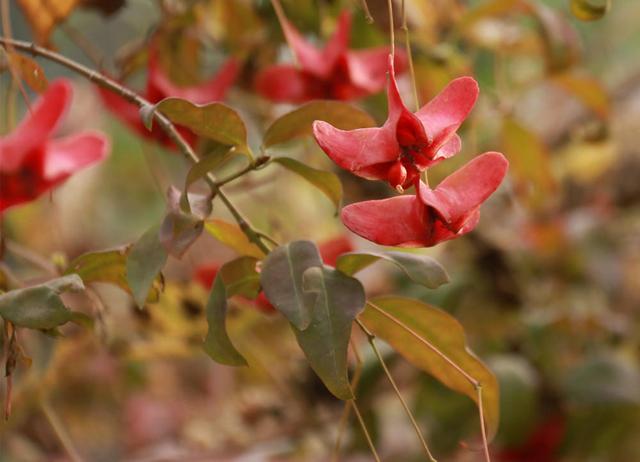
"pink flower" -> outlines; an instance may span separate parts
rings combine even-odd
[[[147,85],[145,91],[141,96],[150,102],[154,104],[168,97],[175,97],[185,99],[196,104],[203,104],[223,100],[227,91],[235,80],[239,71],[239,64],[235,59],[231,58],[224,63],[216,75],[209,80],[199,85],[184,87],[175,85],[162,70],[158,62],[155,50],[151,49],[149,53]],[[155,124],[150,132],[141,121],[138,107],[115,93],[99,87],[100,95],[105,105],[127,125],[143,137],[157,141],[167,146],[173,145],[162,129]],[[179,128],[180,132],[190,144],[195,144],[197,137],[186,128]]]
[[[499,186],[507,172],[508,162],[502,154],[495,152],[488,152],[477,157],[442,181],[435,189],[430,189],[427,185],[420,181],[415,195],[404,195],[382,200],[374,200],[351,204],[342,209],[341,217],[344,224],[353,232],[380,245],[411,247],[428,247],[463,235],[474,229],[480,218],[480,206]]]
[[[45,192],[59,185],[74,173],[100,161],[107,156],[109,148],[108,140],[102,133],[89,131],[57,139],[50,139],[62,119],[72,98],[72,87],[69,81],[60,79],[51,84],[46,92],[36,101],[18,127],[6,137],[0,138],[0,212],[12,206],[32,201]]]
[[[405,107],[400,96],[395,78],[393,60],[389,56],[388,105],[389,110],[387,122],[380,128],[365,128],[346,131],[338,129],[323,121],[315,121],[313,127],[314,136],[320,146],[330,158],[340,166],[363,178],[388,181],[393,187],[401,191],[419,181],[420,172],[457,153],[462,145],[456,131],[473,108],[478,95],[478,85],[472,77],[463,77],[453,80],[440,94],[414,114]]]
[[[351,15],[346,11],[340,15],[335,33],[323,48],[319,49],[307,41],[303,37],[286,18],[281,17],[281,24],[286,38],[299,65],[275,65],[268,67],[258,74],[255,81],[256,90],[267,99],[277,102],[299,103],[315,99],[351,100],[361,98],[381,91],[385,84],[385,72],[387,65],[388,47],[379,47],[360,50],[348,50],[351,26]],[[402,50],[397,50],[395,60],[399,73],[406,68],[406,56]]]

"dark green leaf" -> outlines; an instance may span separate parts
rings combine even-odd
[[[433,258],[423,255],[396,251],[378,252],[356,252],[343,254],[337,258],[336,268],[348,275],[352,275],[381,259],[391,262],[398,266],[412,280],[429,288],[434,289],[445,283],[449,282],[449,277],[445,269]]]
[[[143,307],[153,283],[166,262],[168,256],[164,246],[160,243],[158,226],[154,226],[149,230],[133,245],[127,259],[126,266],[126,278],[134,299],[138,307]]]
[[[415,366],[425,371],[450,388],[464,394],[478,403],[478,394],[474,385],[465,374],[481,384],[483,408],[489,439],[493,438],[497,430],[499,418],[499,396],[497,379],[489,369],[467,348],[464,330],[458,321],[447,313],[435,307],[419,301],[395,296],[376,298],[370,301],[360,319],[372,333],[389,343],[396,351]]]
[[[343,192],[341,183],[337,175],[331,172],[315,169],[291,158],[283,157],[279,157],[272,160],[284,167],[288,170],[297,174],[315,186],[330,199],[337,209],[340,207]]]
[[[314,243],[309,241],[296,241],[280,246],[271,252],[264,261],[260,277],[264,293],[273,306],[277,308],[298,329],[303,330],[307,328],[311,321],[311,314],[315,301],[315,295],[303,292],[303,272],[309,268],[322,266],[322,260]]]
[[[321,267],[309,267],[303,274],[303,288],[305,293],[315,295],[315,300],[311,315],[311,322],[304,331],[292,326],[298,342],[313,369],[330,391],[337,397],[344,400],[354,398],[349,383],[347,367],[347,352],[353,320],[363,308],[365,303],[364,289],[358,280],[327,266]]]
[[[253,257],[243,256],[224,264],[220,269],[220,274],[225,285],[228,297],[236,295],[241,295],[254,300],[258,296],[260,289],[260,275],[256,270],[257,259]]]
[[[220,274],[216,277],[206,305],[206,313],[209,329],[204,344],[204,350],[213,360],[222,364],[233,366],[243,366],[248,364],[231,342],[226,329],[227,295],[224,283]]]
[[[235,146],[240,152],[248,152],[246,127],[240,115],[233,109],[221,103],[213,103],[205,105],[196,105],[186,100],[178,98],[167,98],[156,104],[156,108],[173,122],[188,128],[196,134],[229,146]]]
[[[0,316],[18,326],[33,329],[49,330],[73,320],[78,319],[78,315],[76,315],[66,307],[60,297],[61,293],[68,291],[79,291],[85,289],[82,280],[76,273],[52,280],[40,285],[10,291],[0,296]]]
[[[315,120],[323,120],[340,129],[347,130],[375,126],[375,121],[365,112],[349,104],[338,101],[314,101],[305,104],[293,111],[288,113],[274,121],[265,134],[263,144],[265,148],[305,136],[309,136],[312,132],[312,125]]]

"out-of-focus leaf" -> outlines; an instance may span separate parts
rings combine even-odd
[[[330,199],[337,209],[339,208],[343,192],[341,183],[337,175],[331,172],[315,169],[291,158],[281,157],[272,160],[288,170],[297,174],[315,186]]]
[[[251,256],[256,258],[261,259],[265,256],[262,250],[248,239],[239,226],[217,219],[214,219],[205,221],[205,230],[215,238],[241,255]]]
[[[600,19],[608,12],[611,7],[611,0],[571,0],[570,7],[574,16],[583,21],[592,21]]]
[[[239,152],[248,153],[249,149],[247,145],[247,133],[245,125],[241,117],[236,111],[222,103],[213,103],[205,105],[197,105],[181,98],[167,98],[156,104],[155,108],[175,123],[186,127],[198,135],[205,137],[228,146],[235,146]]]
[[[305,104],[295,110],[284,115],[273,122],[265,134],[263,144],[265,148],[299,138],[311,135],[313,121],[318,120],[325,121],[340,129],[349,130],[375,126],[375,122],[369,114],[349,104],[338,101],[314,101]]]
[[[605,119],[609,116],[610,110],[610,105],[609,98],[606,91],[601,82],[594,78],[564,74],[552,76],[551,81],[570,94],[577,98],[580,102],[593,111],[600,117]]]
[[[34,60],[22,54],[7,52],[7,54],[12,71],[17,73],[18,77],[24,81],[31,89],[38,93],[44,92],[48,86],[48,81],[44,72],[40,65]]]
[[[45,283],[30,287],[10,291],[0,295],[0,317],[5,319],[20,327],[46,330],[53,329],[69,321],[81,318],[66,307],[60,297],[61,293],[69,291],[80,291],[85,289],[82,280],[76,273],[51,280]]]
[[[413,281],[429,288],[434,289],[445,283],[449,282],[449,277],[446,271],[439,262],[428,256],[397,251],[377,252],[365,251],[367,252],[356,252],[343,254],[337,258],[336,269],[337,269],[348,275],[352,275],[382,259],[393,263],[397,266]]]
[[[497,16],[500,16],[512,12],[522,4],[522,0],[489,0],[477,4],[474,6],[466,10],[457,23],[458,28],[467,28],[480,20]]]
[[[308,328],[312,320],[312,311],[314,306],[315,296],[303,290],[303,274],[309,267],[322,267],[322,261],[317,248],[313,242],[300,240],[291,242],[285,245],[280,246],[271,252],[264,261],[260,277],[262,286],[265,294],[270,303],[280,311],[297,329],[302,330]]]
[[[545,47],[545,56],[548,69],[553,72],[557,72],[565,70],[574,65],[581,59],[581,53],[580,40],[576,30],[562,13],[547,6],[541,2],[526,2],[538,24],[541,37]]]
[[[241,55],[262,44],[264,40],[264,32],[260,18],[257,14],[251,2],[232,0],[220,0],[213,2],[205,2],[197,4],[194,12],[198,16],[198,20],[216,42],[223,42],[238,54]]]
[[[154,281],[163,267],[167,259],[168,255],[159,238],[159,230],[158,226],[154,226],[142,235],[142,237],[135,243],[131,249],[126,262],[126,278],[135,302],[141,308],[143,307]]]
[[[204,350],[213,360],[222,364],[233,366],[242,366],[247,365],[246,361],[233,345],[228,335],[226,328],[227,296],[225,285],[220,275],[218,275],[215,280],[206,305],[206,313],[209,329],[204,344]]]
[[[241,295],[254,300],[258,296],[260,289],[260,275],[256,270],[257,259],[253,257],[243,256],[225,263],[220,269],[220,274],[225,285],[228,298],[235,295]]]
[[[640,406],[640,371],[634,362],[619,356],[609,353],[590,358],[568,372],[564,382],[565,394],[571,402],[582,405],[599,405],[619,403],[636,406]]]
[[[368,302],[365,310],[359,318],[371,332],[388,343],[412,364],[428,373],[450,388],[468,396],[478,404],[478,394],[476,388],[460,371],[461,370],[481,384],[483,409],[489,438],[493,438],[498,428],[499,414],[499,395],[497,379],[489,369],[467,348],[464,330],[458,321],[447,313],[433,306],[414,300],[401,297],[390,296],[375,299]],[[451,361],[444,360],[443,355]]]
[[[543,203],[546,197],[552,197],[556,188],[556,182],[552,175],[547,149],[537,135],[523,126],[512,118],[504,118],[503,123],[503,151],[510,162],[510,170],[515,179],[517,192],[528,198],[535,204]]]
[[[311,322],[305,330],[300,330],[293,326],[294,333],[311,366],[331,392],[340,399],[351,399],[353,396],[350,388],[347,370],[347,351],[353,320],[363,309],[365,302],[364,289],[358,280],[327,266],[321,267],[309,267],[303,274],[303,289],[305,293],[315,295],[315,301],[311,314]]]
[[[612,140],[607,139],[597,142],[585,142],[573,143],[557,153],[553,160],[554,172],[557,172],[560,178],[569,178],[579,183],[587,185],[598,179],[614,165],[618,159],[618,155],[619,151]]]
[[[24,14],[33,32],[36,42],[43,44],[47,44],[51,33],[56,25],[65,20],[70,13],[77,7],[82,0],[17,0],[18,5],[22,8]]]
[[[226,145],[216,143],[213,149],[212,149],[194,165],[189,170],[186,177],[184,190],[186,192],[191,185],[200,179],[204,178],[209,173],[225,162],[235,154],[235,150]]]

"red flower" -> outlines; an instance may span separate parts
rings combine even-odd
[[[479,207],[499,186],[507,171],[508,163],[502,153],[490,152],[477,157],[445,179],[433,190],[420,181],[415,195],[404,195],[382,200],[374,200],[351,204],[343,209],[341,215],[344,224],[353,232],[369,240],[382,245],[410,247],[428,247],[460,236],[473,230],[479,221]]]
[[[381,128],[367,128],[345,131],[336,128],[324,121],[315,121],[313,125],[314,136],[320,146],[330,158],[340,166],[363,178],[389,181],[391,186],[400,190],[410,186],[418,181],[420,172],[437,163],[456,154],[460,150],[461,141],[455,132],[470,112],[478,96],[478,85],[472,77],[463,77],[453,80],[440,94],[414,114],[405,107],[400,96],[395,78],[393,61],[389,56],[388,106],[389,110],[388,119]]]
[[[67,80],[58,80],[50,85],[48,89],[33,106],[18,127],[6,137],[0,138],[0,212],[12,206],[32,201],[45,192],[64,182],[70,175],[103,159],[107,155],[109,143],[102,133],[89,131],[57,139],[50,138],[61,121],[72,98],[72,86]]]
[[[199,85],[184,87],[175,85],[162,70],[158,62],[156,52],[152,50],[149,54],[146,89],[142,97],[154,104],[168,97],[176,97],[188,100],[196,104],[204,104],[224,99],[225,94],[236,79],[239,69],[239,64],[235,59],[231,58],[224,63],[216,75],[206,82]],[[99,87],[100,95],[105,105],[127,125],[143,137],[155,140],[170,147],[172,144],[162,129],[155,124],[150,132],[141,121],[138,107],[111,91]],[[196,136],[188,130],[179,127],[180,132],[190,144],[195,144]]]
[[[385,84],[385,72],[387,65],[388,47],[379,47],[360,50],[348,50],[351,25],[351,15],[346,11],[340,15],[335,33],[323,48],[319,49],[307,41],[303,37],[286,18],[281,17],[281,24],[286,38],[299,65],[272,65],[258,74],[255,83],[257,91],[266,98],[276,102],[298,103],[316,99],[354,100],[381,91]],[[399,72],[406,68],[406,57],[402,50],[397,50],[395,62]]]
[[[554,416],[549,418],[537,427],[530,436],[528,440],[518,447],[514,448],[504,449],[497,454],[497,460],[504,462],[556,462],[560,460],[559,451],[566,433],[566,424],[565,419],[561,416]]]
[[[338,257],[344,253],[351,252],[353,247],[349,239],[344,236],[339,236],[323,242],[319,244],[318,249],[321,257],[324,263],[330,266],[334,266]],[[198,266],[195,271],[194,276],[195,280],[205,288],[210,289],[219,270],[220,266],[216,264]],[[255,307],[267,313],[271,313],[276,311],[272,304],[268,300],[261,290],[256,299],[251,301]]]

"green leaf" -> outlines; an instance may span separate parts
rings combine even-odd
[[[489,439],[493,438],[498,427],[499,415],[499,396],[497,377],[467,348],[464,330],[458,321],[447,313],[435,307],[419,301],[395,296],[387,296],[369,301],[360,319],[373,334],[387,342],[400,354],[415,366],[428,373],[453,390],[466,395],[477,403],[478,397],[476,387],[459,371],[461,370],[481,384],[483,408]],[[451,361],[444,360],[443,355]]]
[[[313,369],[330,391],[337,397],[345,400],[353,398],[349,382],[347,367],[347,352],[353,320],[363,309],[365,302],[364,288],[358,280],[327,266],[321,267],[316,266],[307,269],[303,274],[303,288],[306,293],[315,295],[315,301],[311,314],[311,322],[304,331],[292,326],[298,342]]]
[[[189,169],[186,177],[184,190],[187,191],[191,185],[200,179],[205,177],[207,174],[215,169],[224,162],[236,154],[232,147],[217,143],[214,148],[205,155],[195,164]]]
[[[257,259],[253,257],[243,256],[224,264],[220,269],[220,274],[225,285],[228,297],[236,295],[241,295],[254,300],[258,295],[261,289],[260,280],[260,275],[256,270]]]
[[[303,178],[319,189],[324,194],[329,198],[337,209],[340,207],[343,192],[341,183],[337,175],[331,172],[315,169],[304,164],[294,159],[285,157],[279,157],[272,160],[290,171],[295,173]]]
[[[571,0],[570,7],[574,16],[583,21],[592,21],[600,19],[608,12],[611,7],[611,0]]]
[[[356,252],[343,254],[337,258],[336,268],[348,275],[352,275],[381,259],[391,262],[403,270],[406,275],[413,281],[429,288],[434,289],[445,283],[449,282],[449,277],[445,269],[433,258],[423,255],[396,251],[378,252],[366,251],[368,252]]]
[[[22,289],[13,290],[0,295],[0,316],[5,319],[20,327],[46,330],[53,329],[69,321],[79,319],[78,315],[76,315],[66,307],[59,295],[64,292],[85,290],[82,280],[78,275],[74,274],[51,280],[45,283]]]
[[[231,108],[221,103],[213,103],[205,105],[197,105],[181,98],[167,98],[156,104],[155,108],[176,124],[187,127],[196,134],[229,146],[235,146],[240,152],[250,152],[247,143],[247,133],[245,125],[239,114]]]
[[[154,226],[142,235],[142,237],[133,245],[127,259],[126,266],[126,278],[136,304],[141,308],[143,307],[153,283],[166,262],[168,256],[166,251],[159,239],[159,231],[158,226]]]
[[[246,361],[233,345],[228,335],[226,328],[227,296],[225,285],[220,274],[216,277],[206,305],[206,315],[209,328],[204,343],[204,350],[213,360],[219,363],[232,366],[242,366],[247,365]]]
[[[264,261],[260,276],[261,284],[268,300],[275,307],[299,330],[303,330],[310,326],[312,316],[311,312],[315,303],[315,298],[314,294],[303,292],[303,274],[309,267],[322,267],[322,261],[317,248],[313,242],[301,240],[291,242],[285,245],[280,246],[271,252]]]
[[[375,122],[369,114],[347,103],[336,101],[314,101],[305,104],[293,111],[275,120],[267,130],[264,137],[263,144],[265,148],[299,138],[311,135],[313,121],[318,120],[325,121],[342,130],[349,130],[375,126]]]
[[[260,248],[250,241],[242,231],[239,226],[217,219],[214,219],[205,221],[205,230],[220,242],[228,246],[241,255],[251,256],[260,259],[264,258],[264,253]]]
[[[20,78],[33,90],[38,93],[43,93],[48,87],[48,81],[44,72],[40,65],[34,60],[21,54],[5,51],[11,66],[12,71],[17,73]]]

